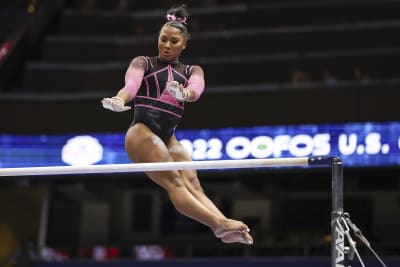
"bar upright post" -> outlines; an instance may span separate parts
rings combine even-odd
[[[344,233],[338,226],[338,219],[342,217],[343,213],[343,168],[342,163],[339,158],[334,158],[332,162],[332,202],[331,225],[331,233],[332,237],[331,248],[331,267],[345,267],[345,238]]]
[[[315,156],[309,158],[309,166],[331,166],[332,172],[332,177],[331,181],[332,189],[331,195],[332,200],[331,223],[331,234],[332,238],[331,245],[331,267],[345,267],[344,262],[345,258],[345,254],[344,233],[338,226],[338,219],[343,216],[343,168],[342,163],[340,158],[337,157]]]

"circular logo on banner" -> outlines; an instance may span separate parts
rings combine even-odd
[[[61,154],[63,162],[70,165],[76,166],[80,166],[91,165],[101,161],[103,154],[103,147],[96,138],[89,136],[77,136],[68,140],[66,144],[63,146]]]

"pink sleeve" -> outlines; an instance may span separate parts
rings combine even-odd
[[[192,75],[190,77],[188,81],[188,83],[186,87],[192,89],[194,93],[194,101],[198,100],[203,92],[205,87],[204,75],[202,69],[199,67],[193,67]]]
[[[141,85],[145,70],[146,66],[146,60],[143,58],[135,58],[131,63],[125,75],[125,86],[121,89],[129,94],[131,100],[135,97]]]

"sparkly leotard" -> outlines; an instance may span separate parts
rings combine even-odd
[[[137,123],[143,123],[148,127],[158,136],[162,139],[164,143],[167,143],[174,132],[182,117],[184,109],[184,102],[179,101],[170,95],[165,89],[167,81],[177,81],[186,87],[190,74],[191,66],[182,64],[178,61],[168,62],[163,61],[157,57],[145,57],[147,61],[147,68],[145,72],[141,86],[134,99],[134,119],[131,126]]]

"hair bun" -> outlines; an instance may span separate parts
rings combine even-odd
[[[174,8],[172,8],[167,11],[167,15],[165,17],[166,20],[169,21],[176,21],[184,24],[187,25],[188,13],[185,4],[182,5]]]

